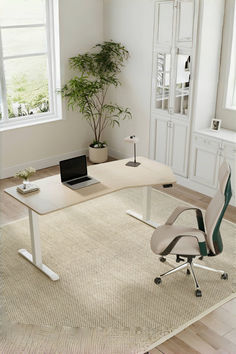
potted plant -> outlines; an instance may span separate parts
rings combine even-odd
[[[61,92],[62,96],[66,99],[68,108],[79,110],[90,126],[93,132],[94,138],[93,142],[89,145],[89,158],[91,162],[98,163],[106,161],[108,157],[107,144],[102,140],[102,135],[106,127],[111,126],[120,125],[120,120],[127,118],[131,118],[131,114],[128,108],[121,107],[117,104],[109,102],[107,98],[108,91],[111,86],[117,87],[120,83],[117,77],[129,56],[128,52],[122,44],[111,41],[106,41],[101,44],[98,44],[92,48],[92,51],[84,54],[80,54],[75,57],[70,58],[69,62],[72,69],[76,70],[77,74],[62,88]]]
[[[28,167],[28,168],[21,170],[15,174],[16,179],[17,178],[21,178],[23,181],[23,189],[27,189],[27,185],[28,186],[30,185],[29,178],[31,176],[35,174],[36,172],[36,170],[32,167]]]

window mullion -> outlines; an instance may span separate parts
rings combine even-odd
[[[54,50],[51,49],[54,48],[54,33],[53,12],[53,1],[46,0],[45,2],[46,10],[46,28],[47,42],[47,46],[48,58],[47,56],[48,64],[48,86],[49,100],[50,104],[49,109],[50,112],[55,112],[55,98],[54,100],[55,94],[55,84],[53,80],[53,79],[55,75],[53,75],[53,57]]]
[[[3,57],[4,60],[13,59],[23,58],[30,57],[45,55],[47,54],[47,51],[42,52],[34,53],[22,54],[9,56]]]
[[[5,121],[8,120],[8,113],[7,96],[6,84],[4,68],[3,54],[2,45],[1,28],[0,31],[0,89],[2,100],[2,117],[1,121]]]
[[[30,28],[41,27],[45,27],[46,24],[42,23],[44,24],[37,24],[21,25],[4,25],[0,27],[3,29],[9,29],[24,28]]]

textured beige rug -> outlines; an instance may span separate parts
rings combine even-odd
[[[153,281],[158,274],[169,269],[170,265],[159,262],[158,257],[151,252],[149,244],[153,229],[126,214],[125,209],[134,209],[139,212],[142,204],[142,189],[131,189],[117,192],[47,216],[40,217],[40,227],[44,262],[60,276],[59,282],[52,282],[38,270],[17,254],[19,248],[30,249],[28,220],[24,219],[3,227],[1,239],[1,275],[2,293],[7,323],[0,345],[0,353],[15,353],[16,347],[22,353],[59,353],[120,354],[141,353],[174,334],[232,297],[235,280],[234,262],[236,251],[236,225],[224,220],[221,228],[224,244],[224,252],[217,257],[204,260],[206,265],[222,269],[229,273],[229,281],[223,281],[218,274],[195,269],[203,294],[203,298],[195,298],[193,280],[182,272],[166,278],[160,286],[155,285]],[[176,206],[185,203],[154,190],[152,196],[152,219],[162,224]],[[191,225],[195,221],[193,212],[187,212],[177,222]],[[170,263],[177,265],[172,257]]]

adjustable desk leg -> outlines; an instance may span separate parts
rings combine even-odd
[[[38,214],[33,211],[30,209],[28,209],[29,215],[30,237],[31,235],[32,256],[27,250],[23,249],[18,250],[18,253],[21,255],[45,274],[52,280],[55,281],[59,279],[59,276],[50,269],[45,265],[42,262],[41,248],[40,241],[40,234],[38,220]]]
[[[143,213],[141,214],[136,213],[136,212],[131,210],[127,210],[127,214],[155,228],[159,226],[160,225],[150,220],[151,212],[151,195],[152,187],[150,186],[145,186],[147,187],[143,187]]]

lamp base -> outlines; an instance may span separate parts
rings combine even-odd
[[[137,167],[141,164],[139,162],[129,161],[130,162],[126,163],[126,166],[135,167]]]

